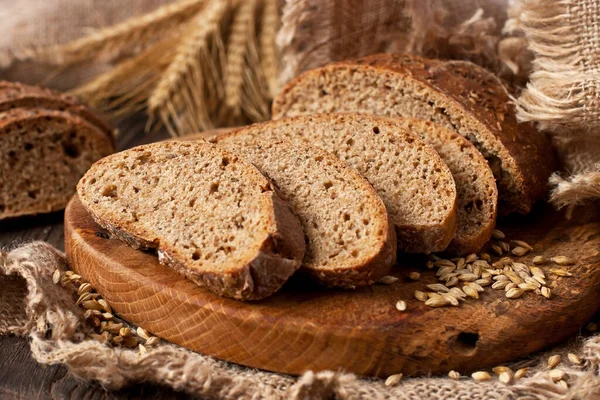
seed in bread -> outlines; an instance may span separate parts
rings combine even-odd
[[[225,143],[231,140],[249,140],[254,137],[269,140],[289,139],[295,145],[304,144],[319,147],[336,156],[365,177],[384,201],[396,230],[399,249],[405,252],[419,252],[428,253],[444,250],[456,233],[456,192],[451,172],[435,151],[418,138],[390,119],[355,114],[322,115],[303,116],[256,124],[233,133],[221,135],[214,140],[218,143]]]
[[[555,165],[554,151],[548,139],[529,125],[517,124],[514,109],[504,88],[497,77],[472,63],[460,61],[440,61],[405,55],[380,54],[353,61],[345,61],[306,72],[288,84],[273,101],[273,117],[277,118],[306,114],[340,112],[359,112],[392,117],[413,117],[434,122],[460,134],[472,142],[487,160],[496,178],[499,195],[499,211],[503,214],[515,211],[526,213],[530,211],[532,204],[547,194],[547,180]]]
[[[293,208],[303,227],[307,246],[302,269],[317,281],[328,286],[353,288],[374,283],[387,274],[396,259],[396,240],[393,224],[389,222],[385,205],[365,179],[341,161],[323,150],[310,146],[298,144],[293,146],[289,141],[261,141],[249,136],[240,135],[219,143],[224,148],[245,158],[252,163],[277,186],[282,196]]]
[[[271,184],[255,167],[218,147],[204,142],[163,142],[138,147],[107,157],[94,164],[81,180],[77,187],[81,202],[99,224],[135,248],[157,248],[160,262],[173,268],[195,282],[221,295],[242,300],[257,300],[273,294],[299,268],[305,249],[301,226],[290,208],[276,193]]]
[[[0,113],[0,219],[51,212],[64,209],[70,199],[75,192],[76,183],[94,162],[114,151],[112,137],[80,117],[66,112],[41,109],[26,109],[17,108]]]

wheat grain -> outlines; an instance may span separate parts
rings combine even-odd
[[[148,338],[145,343],[147,346],[152,347],[158,344],[160,340],[161,339],[155,336],[151,336],[153,337]]]
[[[480,258],[474,253],[467,255],[465,262],[466,260],[466,263],[472,263],[478,260]]]
[[[561,361],[561,356],[559,355],[554,355],[548,358],[548,367],[552,369],[559,365]]]
[[[501,231],[497,229],[494,229],[492,234],[492,238],[497,240],[501,240],[506,238],[505,234]]]
[[[435,284],[429,284],[425,286],[431,290],[437,292],[448,292],[449,290],[449,288],[444,285],[437,283]]]
[[[574,263],[574,261],[568,257],[564,256],[557,256],[551,258],[550,261],[561,266],[566,266],[575,264]]]
[[[383,284],[388,285],[395,283],[397,280],[398,282],[398,278],[390,275],[385,275],[387,276],[383,276],[378,282]]]
[[[581,360],[577,355],[573,353],[569,353],[567,357],[568,357],[568,359],[571,363],[576,365],[580,365],[582,361]]]
[[[566,375],[566,374],[563,370],[557,369],[553,369],[554,370],[550,370],[548,373],[549,378],[554,382],[556,382],[562,380]]]
[[[530,368],[526,367],[520,369],[515,372],[514,377],[516,379],[520,379],[525,376],[529,369]]]
[[[513,374],[509,372],[501,372],[498,379],[502,382],[506,384],[512,383],[511,382],[513,378]]]
[[[511,253],[519,257],[526,255],[530,250],[524,247],[520,247],[520,246],[512,249]]]
[[[551,268],[549,271],[554,274],[561,277],[571,277],[572,275],[571,273],[563,269],[561,269]]]
[[[396,304],[396,309],[399,311],[405,311],[407,307],[407,303],[405,301],[401,300],[399,300]]]
[[[448,377],[451,379],[455,380],[459,380],[460,378],[460,373],[456,371],[452,370],[448,373]]]
[[[428,297],[426,293],[418,290],[417,289],[414,293],[415,298],[420,301],[422,301],[424,302],[428,300]]]
[[[477,299],[479,298],[479,294],[478,291],[471,287],[465,285],[462,290],[463,290],[464,293],[470,297]]]
[[[486,381],[491,379],[491,378],[490,374],[484,371],[480,371],[472,373],[472,378],[476,381]]]
[[[498,367],[494,367],[492,370],[495,374],[500,375],[501,373],[508,372],[512,373],[512,371],[509,367],[503,366],[496,366]]]
[[[59,269],[56,269],[53,274],[52,276],[52,280],[54,284],[58,284],[60,281],[61,277],[61,273]]]
[[[418,280],[420,277],[421,276],[419,272],[410,272],[408,276],[411,280]]]
[[[533,258],[532,262],[537,265],[542,264],[546,262],[546,260],[543,256],[539,256],[539,255]]]
[[[506,292],[506,297],[510,299],[516,299],[520,297],[521,297],[524,292],[522,289],[518,288],[512,288]]]
[[[396,386],[401,380],[403,376],[403,374],[399,374],[390,375],[385,381],[385,385],[388,386]]]
[[[528,249],[529,251],[533,251],[534,249],[533,247],[526,242],[519,240],[512,240],[510,241],[518,246]]]

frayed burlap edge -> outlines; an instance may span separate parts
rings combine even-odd
[[[566,399],[582,399],[600,396],[600,377],[597,370],[600,365],[600,335],[580,340],[576,343],[553,350],[551,354],[560,353],[565,360],[568,351],[579,353],[584,361],[583,366],[576,366],[563,362],[562,368],[568,375],[569,390],[548,380],[544,361],[549,353],[515,364],[513,368],[531,365],[530,375],[509,386],[498,381],[476,382],[470,379],[453,380],[445,378],[421,378],[405,379],[396,387],[386,387],[380,379],[358,379],[355,375],[328,371],[315,373],[309,371],[297,379],[291,377],[238,366],[192,352],[171,344],[161,344],[143,355],[135,350],[113,348],[94,340],[85,339],[86,327],[80,310],[75,304],[74,295],[51,281],[55,269],[64,270],[66,266],[63,254],[45,242],[33,242],[2,254],[0,260],[0,277],[11,277],[6,282],[18,282],[25,291],[14,291],[25,297],[9,299],[1,297],[2,318],[13,313],[10,308],[22,309],[26,313],[12,322],[20,325],[1,329],[0,333],[14,333],[30,336],[32,356],[42,364],[65,364],[72,374],[82,379],[96,381],[108,389],[117,389],[139,382],[151,382],[196,395],[217,399],[317,399],[335,397],[341,399],[373,398],[384,399],[444,399],[467,398],[475,400],[497,398]]]

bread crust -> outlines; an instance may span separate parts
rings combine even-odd
[[[469,62],[431,60],[413,56],[386,54],[378,54],[357,60],[344,61],[306,72],[290,82],[276,98],[273,103],[273,117],[278,118],[286,115],[287,97],[301,80],[339,69],[346,70],[374,70],[379,73],[388,74],[397,74],[406,79],[412,80],[443,97],[449,107],[468,118],[476,132],[486,132],[489,140],[495,137],[506,151],[500,155],[503,166],[502,173],[495,173],[500,191],[502,215],[516,211],[523,213],[529,212],[534,202],[544,197],[547,192],[547,179],[556,167],[555,153],[547,137],[530,126],[517,124],[513,106],[503,86],[495,76],[482,68]],[[504,189],[511,185],[510,180],[518,192],[518,200],[512,199],[507,202],[502,196],[509,191]],[[483,147],[477,143],[477,138],[469,138],[481,152]],[[512,176],[505,176],[507,172]]]
[[[39,109],[28,109],[16,108],[0,113],[0,141],[3,136],[8,135],[11,128],[20,124],[29,123],[35,124],[35,120],[42,122],[48,119],[56,119],[61,120],[69,126],[69,130],[65,130],[65,134],[72,130],[83,132],[87,132],[86,136],[90,141],[94,140],[98,141],[101,154],[105,156],[115,151],[113,139],[107,136],[95,126],[83,119],[67,112],[53,110]],[[13,218],[28,215],[32,215],[57,211],[64,209],[75,191],[76,182],[73,182],[73,191],[61,199],[52,201],[40,202],[37,207],[22,208],[16,212],[4,212],[0,213],[0,220],[6,218]]]
[[[264,233],[256,251],[248,256],[243,263],[227,273],[219,273],[212,271],[199,271],[190,267],[176,257],[174,248],[161,240],[150,240],[144,237],[144,233],[125,221],[114,222],[109,220],[95,210],[93,204],[86,199],[86,182],[88,177],[92,177],[99,169],[110,166],[112,158],[106,158],[96,163],[78,184],[78,195],[83,205],[97,223],[119,239],[137,249],[156,249],[160,263],[170,267],[194,282],[220,295],[240,300],[260,300],[275,293],[299,267],[305,250],[305,245],[300,223],[286,202],[282,201],[267,179],[263,177],[255,167],[245,163],[241,163],[248,177],[265,190],[258,199],[268,228]],[[180,142],[161,142],[132,149],[146,148],[152,150],[152,146],[176,145]],[[188,145],[213,146],[203,142],[188,142]],[[238,158],[230,154],[233,159]],[[219,149],[224,154],[229,154]]]

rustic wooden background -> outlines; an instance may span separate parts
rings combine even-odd
[[[27,339],[13,336],[0,336],[0,400],[27,399],[151,399],[190,399],[189,395],[176,392],[168,388],[145,384],[140,384],[118,392],[107,392],[97,384],[84,382],[72,376],[63,365],[47,366],[39,364],[31,357]],[[37,240],[46,241],[64,251],[63,212],[57,212],[43,216],[19,218],[9,221],[0,221],[0,247],[10,246],[16,243]],[[120,122],[117,144],[119,150],[142,144],[158,141],[169,136],[162,130],[146,133],[144,131],[145,118],[141,116]]]

